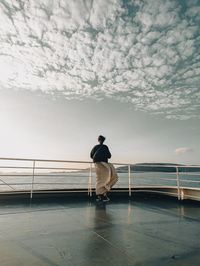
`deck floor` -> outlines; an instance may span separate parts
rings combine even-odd
[[[174,199],[162,198],[142,197],[144,198],[122,199],[114,198],[111,202],[105,205],[98,205],[95,201],[70,199],[42,199],[31,202],[25,201],[0,201],[0,265],[13,266],[50,265],[54,266],[63,265],[77,266],[79,265],[86,266],[90,265],[99,266],[103,266],[150,265],[154,266],[167,265],[178,265],[183,266],[194,265],[200,265],[200,211],[199,204],[188,202],[180,203]]]

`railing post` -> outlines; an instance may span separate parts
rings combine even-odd
[[[31,192],[30,197],[32,200],[33,194],[34,180],[35,174],[35,159],[33,162],[33,166],[32,179]]]
[[[181,200],[180,189],[180,184],[179,171],[178,167],[176,165],[176,170],[177,184],[177,188],[178,200]]]
[[[91,198],[92,196],[92,163],[90,163],[89,177],[88,184],[88,194]]]
[[[129,190],[129,196],[131,196],[131,165],[128,165],[128,176]]]

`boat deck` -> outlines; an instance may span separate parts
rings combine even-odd
[[[112,196],[112,200],[105,205],[96,203],[94,199],[90,199],[86,197],[52,197],[29,199],[16,198],[16,199],[0,199],[0,266],[49,265],[55,266],[62,265],[76,266],[81,265],[109,266],[144,265],[186,265],[200,265],[200,213],[199,202],[185,201],[181,202],[176,199],[163,196],[142,195],[129,198]]]

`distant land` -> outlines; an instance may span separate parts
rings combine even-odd
[[[139,163],[135,164],[131,164],[131,171],[140,172],[176,172],[176,166],[178,166],[179,173],[180,172],[200,172],[200,166],[186,166],[182,164],[166,163]],[[128,167],[127,165],[125,166],[116,167],[117,172],[120,173],[127,173],[128,171]],[[67,173],[71,172],[75,173],[76,172],[86,172],[90,171],[90,168],[86,168],[79,171],[70,171]],[[62,172],[65,173],[65,171]]]
[[[179,173],[180,172],[200,172],[200,166],[192,166],[194,165],[188,166],[190,165],[185,166],[184,164],[164,163],[139,163],[135,164],[131,164],[131,171],[140,172],[176,172],[176,166],[178,166]],[[125,166],[116,167],[117,172],[120,173],[127,173],[128,171],[128,167],[127,165]],[[77,172],[87,172],[91,169],[87,168],[85,169]]]
[[[179,173],[180,172],[200,172],[200,166],[191,167],[187,165],[188,166],[184,167],[186,165],[181,164],[167,163],[140,163],[136,164],[132,164],[130,168],[131,168],[131,171],[146,172],[176,172],[176,166],[178,166]],[[119,166],[121,167],[117,167],[117,172],[120,173],[124,173],[128,171],[128,166]]]

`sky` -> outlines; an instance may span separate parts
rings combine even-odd
[[[200,164],[200,55],[200,0],[68,0],[1,0],[0,6],[0,157],[32,158],[74,160],[90,160],[89,155],[91,149],[96,144],[99,133],[106,136],[106,143],[111,150],[113,162],[135,163],[154,162]]]

